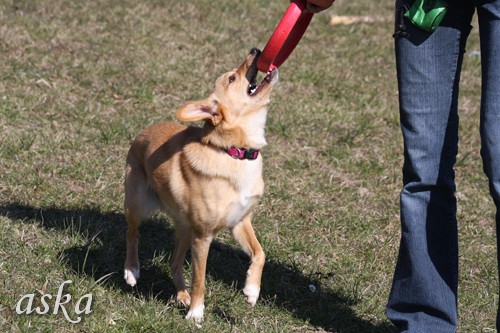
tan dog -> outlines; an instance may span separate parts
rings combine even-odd
[[[258,202],[263,193],[262,162],[259,150],[266,145],[264,129],[271,89],[278,79],[278,73],[276,69],[269,73],[257,88],[255,82],[257,72],[256,61],[261,51],[254,48],[239,68],[226,73],[217,79],[213,93],[207,99],[188,103],[177,111],[176,116],[182,121],[205,121],[204,128],[188,127],[175,123],[159,123],[146,128],[133,142],[127,156],[125,182],[125,216],[128,224],[127,239],[127,253],[123,276],[129,285],[134,286],[139,278],[138,243],[138,228],[141,222],[147,219],[160,208],[171,216],[175,228],[176,240],[171,262],[171,270],[179,302],[190,307],[186,318],[203,319],[206,264],[210,244],[215,234],[224,227],[229,228],[246,253],[252,257],[243,292],[251,306],[255,305],[260,292],[261,277],[265,259],[265,255],[255,235],[251,222],[252,209]],[[186,287],[182,269],[186,252],[191,247],[193,275],[190,295]]]

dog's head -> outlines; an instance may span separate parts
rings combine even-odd
[[[259,49],[254,48],[239,67],[220,76],[216,81],[213,93],[206,99],[187,103],[177,111],[176,115],[179,120],[188,122],[205,120],[204,135],[203,140],[224,148],[228,148],[232,146],[247,148],[260,149],[266,144],[264,136],[264,129],[267,112],[266,108],[269,102],[272,88],[278,80],[278,70],[275,69],[268,73],[260,84],[255,84],[258,71],[256,64],[260,53]]]

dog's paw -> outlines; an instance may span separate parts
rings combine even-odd
[[[260,293],[260,289],[258,286],[252,285],[246,285],[243,290],[243,292],[246,296],[247,298],[247,302],[251,304],[251,306],[255,306],[256,303]]]
[[[124,271],[124,279],[125,279],[127,284],[133,287],[134,286],[137,284],[137,281],[140,275],[140,269],[138,268],[125,268]]]
[[[186,290],[181,290],[177,292],[177,295],[176,299],[178,304],[181,305],[188,307],[189,307],[191,302],[191,298],[189,292]]]
[[[201,324],[203,320],[204,314],[204,307],[203,305],[196,308],[193,308],[189,310],[187,315],[186,315],[185,319],[189,320],[193,320],[198,328],[201,328]]]

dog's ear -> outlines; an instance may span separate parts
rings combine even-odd
[[[220,123],[222,119],[222,114],[221,109],[219,103],[215,100],[206,99],[204,100],[190,102],[184,105],[176,112],[176,116],[180,121],[193,122],[202,120],[206,121],[210,121],[214,126]]]

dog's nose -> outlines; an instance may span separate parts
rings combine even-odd
[[[259,55],[261,52],[258,48],[254,47],[250,52],[251,55]]]

